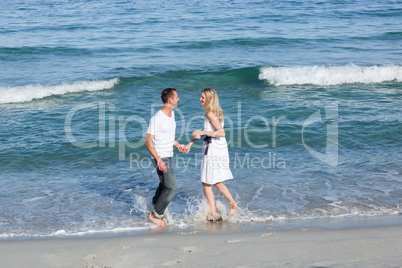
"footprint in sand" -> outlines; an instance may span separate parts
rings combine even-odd
[[[169,261],[162,264],[162,266],[173,266],[181,263],[179,262],[181,261],[175,260],[171,260],[173,261]]]
[[[99,255],[97,254],[88,254],[90,255],[83,256],[82,259],[86,264],[86,267],[93,267],[92,263],[96,258]]]
[[[188,247],[184,247],[181,249],[185,252],[191,252],[199,248],[198,246],[190,246]]]
[[[266,233],[261,235],[261,237],[265,237],[274,235],[276,234],[272,232],[270,233]]]
[[[127,249],[134,248],[134,245],[124,244],[125,243],[120,243],[115,246],[119,247],[119,248],[124,250]]]
[[[238,243],[243,241],[241,240],[229,240],[224,242],[228,243]]]

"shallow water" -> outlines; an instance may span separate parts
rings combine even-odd
[[[234,180],[226,183],[240,206],[237,215],[228,220],[228,203],[217,194],[217,205],[226,220],[233,222],[354,217],[399,215],[401,211],[402,182],[401,141],[402,73],[401,58],[400,5],[394,1],[358,2],[330,1],[323,3],[312,1],[245,1],[205,1],[188,4],[151,2],[63,1],[33,1],[28,4],[5,1],[0,12],[0,154],[0,237],[64,235],[82,233],[134,230],[152,227],[147,218],[157,181],[144,140],[149,119],[161,106],[159,95],[165,87],[176,87],[181,98],[176,114],[178,142],[190,141],[191,132],[202,127],[203,115],[199,100],[200,91],[207,86],[217,89],[225,116],[225,125]],[[175,153],[179,195],[170,203],[167,219],[172,227],[187,227],[202,223],[208,213],[199,178],[201,154],[200,143],[188,154]]]

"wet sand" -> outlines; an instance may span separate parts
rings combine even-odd
[[[65,238],[21,241],[0,241],[0,267],[154,267],[167,266],[190,267],[292,267],[402,267],[402,226],[391,226],[345,229],[299,228],[291,230],[284,230],[267,225],[262,227],[257,231],[252,228],[240,231],[236,230],[198,230],[178,231],[153,229],[152,232],[134,236],[103,238]]]

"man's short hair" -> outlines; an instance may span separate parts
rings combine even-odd
[[[173,91],[176,91],[176,89],[172,88],[166,88],[168,89],[164,89],[161,94],[161,98],[164,104],[168,102],[169,98],[173,97],[174,95]]]

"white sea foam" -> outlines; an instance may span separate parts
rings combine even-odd
[[[27,102],[31,101],[35,99],[39,99],[55,95],[61,95],[69,93],[73,93],[87,91],[97,91],[111,88],[119,82],[119,78],[115,78],[108,80],[80,81],[69,83],[63,83],[59,85],[48,86],[38,85],[31,85],[15,87],[0,87],[0,104],[9,103],[14,103]]]
[[[133,203],[133,207],[130,211],[130,215],[131,214],[135,211],[137,211],[141,212],[145,214],[149,214],[150,213],[152,209],[147,206],[147,202],[145,198],[141,196],[134,194],[133,196],[132,194]]]
[[[97,230],[77,231],[76,232],[72,231],[71,232],[64,230],[58,230],[52,233],[48,234],[30,234],[26,233],[8,234],[0,234],[0,240],[4,239],[23,238],[41,238],[64,237],[79,237],[94,236],[98,235],[101,236],[105,236],[126,233],[131,233],[148,230],[154,228],[154,225],[150,224],[148,226],[128,227],[124,228],[104,229]]]
[[[322,85],[332,85],[356,83],[361,83],[365,84],[374,83],[379,83],[389,81],[393,81],[402,82],[402,65],[360,66],[352,64],[341,66],[321,66],[299,67],[262,67],[260,70],[259,79],[264,80],[276,86],[285,85],[305,84]]]
[[[262,210],[257,211],[249,208],[247,204],[238,207],[236,214],[232,217],[228,217],[229,206],[226,200],[216,200],[217,210],[222,214],[224,222],[241,223],[262,223],[295,220],[338,219],[350,217],[384,216],[395,215],[400,215],[402,212],[398,205],[392,208],[381,206],[364,206],[348,202],[335,201],[327,206],[304,211],[267,213]],[[31,233],[31,230],[14,233],[7,233],[7,231],[0,234],[0,240],[24,238],[26,239],[35,238],[70,237],[109,236],[134,233],[135,232],[149,230],[157,227],[149,221],[146,216],[141,219],[135,219],[125,222],[108,222],[106,226],[95,226],[92,221],[90,226],[87,230],[83,224],[78,229],[74,228],[70,229],[57,229],[48,233]],[[185,228],[200,224],[206,223],[205,219],[209,212],[209,208],[205,198],[189,198],[183,213],[177,212],[171,212],[167,209],[165,213],[166,220],[169,226],[181,228]],[[143,203],[144,199],[138,195],[139,208],[144,210]],[[173,203],[170,206],[178,205]],[[64,220],[69,223],[68,219]]]

